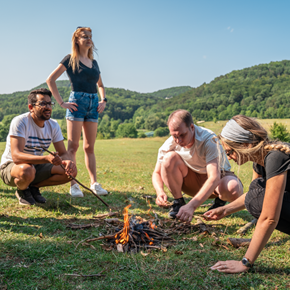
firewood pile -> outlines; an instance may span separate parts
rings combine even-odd
[[[195,223],[188,223],[170,219],[159,218],[153,210],[154,216],[150,213],[151,205],[147,214],[150,218],[147,220],[139,216],[134,215],[130,216],[128,210],[131,205],[129,205],[123,209],[124,220],[121,220],[115,216],[120,216],[120,212],[111,212],[94,216],[91,223],[87,224],[78,224],[70,223],[66,226],[74,230],[85,229],[92,227],[102,228],[105,233],[96,238],[92,236],[78,243],[84,246],[89,246],[95,248],[91,243],[95,241],[102,240],[101,246],[104,250],[109,251],[116,250],[120,252],[138,252],[141,250],[158,249],[166,253],[168,247],[172,246],[183,240],[189,239],[193,239],[197,240],[197,235],[209,235],[214,236],[216,240],[213,244],[221,246],[228,249],[216,236],[216,232],[215,228],[221,226],[217,224],[210,225],[205,223],[203,219],[199,216],[194,216]],[[242,246],[248,246],[249,242],[241,239],[234,239],[230,238],[227,242],[236,248]],[[192,238],[185,238],[181,236],[192,234]]]
[[[117,212],[99,215],[94,218],[92,223],[80,225],[70,223],[66,226],[74,230],[81,229],[86,229],[90,227],[105,227],[107,233],[97,238],[89,238],[83,241],[84,245],[88,246],[90,242],[101,240],[103,240],[102,248],[107,251],[115,249],[120,252],[138,252],[143,249],[145,250],[152,249],[158,249],[164,252],[167,251],[167,247],[174,245],[179,241],[171,237],[173,236],[178,239],[180,235],[189,234],[210,233],[211,226],[204,223],[200,217],[195,216],[196,222],[195,224],[181,222],[169,219],[159,219],[156,213],[154,218],[151,214],[148,214],[151,218],[147,220],[139,216],[129,216],[128,210],[131,205],[129,205],[123,210],[124,219],[123,221],[117,218],[112,218],[112,217],[120,214]]]

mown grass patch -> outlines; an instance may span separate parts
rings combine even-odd
[[[180,241],[176,246],[169,248],[167,252],[152,251],[145,257],[140,254],[126,254],[113,251],[107,252],[101,248],[102,241],[92,242],[96,250],[78,243],[91,236],[96,237],[107,232],[105,228],[91,228],[83,230],[73,230],[67,227],[67,223],[89,223],[94,215],[107,212],[107,208],[88,192],[85,191],[85,197],[73,199],[68,193],[69,185],[43,188],[42,192],[49,202],[42,206],[23,207],[19,205],[14,194],[15,189],[1,183],[0,198],[0,289],[276,289],[287,289],[290,285],[290,265],[289,254],[290,242],[288,236],[275,231],[256,263],[255,272],[232,275],[225,275],[209,269],[219,259],[242,259],[246,249],[235,249],[230,246],[222,247],[213,245],[214,236],[197,235],[197,241],[181,240],[185,236],[174,237]],[[120,210],[130,203],[130,214],[137,214],[147,218],[148,205],[142,194],[155,195],[151,180],[151,175],[155,165],[158,149],[166,138],[149,138],[147,139],[131,139],[97,140],[95,150],[98,169],[98,180],[110,193],[105,199],[114,210]],[[217,234],[225,246],[227,237],[237,237],[235,231],[253,218],[245,210],[219,221],[206,223],[216,224]],[[77,156],[78,164],[78,180],[89,186],[89,178],[85,168],[83,152],[81,146]],[[247,190],[252,174],[251,164],[246,164],[239,169],[239,175]],[[92,278],[72,277],[65,274],[81,274],[85,275],[101,273],[106,276]],[[153,208],[160,217],[167,217],[167,209],[161,209],[151,202]],[[206,210],[200,207],[195,214],[201,214]],[[4,143],[0,143],[0,154],[4,151]],[[253,229],[244,237],[250,239]],[[178,255],[174,252],[178,250],[184,254]],[[235,165],[234,170],[238,169]]]

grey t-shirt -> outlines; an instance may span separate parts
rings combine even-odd
[[[182,147],[175,142],[172,136],[166,140],[164,144],[159,149],[157,161],[162,163],[164,155],[172,150],[178,153],[188,167],[195,172],[202,174],[207,174],[206,167],[208,163],[218,157],[219,157],[219,163],[222,170],[230,171],[231,167],[228,160],[223,148],[218,140],[216,135],[211,130],[201,127],[194,125],[195,131],[195,142],[191,148],[186,148]]]

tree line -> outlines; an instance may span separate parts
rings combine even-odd
[[[132,126],[136,129],[154,131],[158,128],[165,128],[167,119],[170,113],[177,109],[186,109],[192,114],[195,120],[213,121],[230,119],[234,115],[241,114],[252,117],[265,118],[290,118],[290,61],[284,60],[277,62],[272,62],[234,71],[216,78],[208,84],[205,83],[196,88],[186,87],[177,87],[146,94],[118,88],[106,88],[108,102],[105,111],[100,115],[99,126],[99,131],[104,138],[113,138],[122,135],[118,129]],[[22,113],[27,111],[27,96],[29,91],[0,95],[0,120],[9,115]],[[58,81],[57,85],[64,100],[68,100],[70,90],[69,81]],[[66,112],[57,104],[53,111],[52,118],[63,119]],[[47,87],[45,83],[38,87]],[[130,132],[132,136],[137,134]]]

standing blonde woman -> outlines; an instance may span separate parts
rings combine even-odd
[[[215,209],[211,210],[204,214],[209,219],[214,220],[218,220],[228,215],[246,208],[252,215],[258,219],[255,231],[248,249],[244,257],[241,261],[218,261],[211,269],[227,273],[235,273],[247,271],[253,264],[266,244],[275,228],[276,229],[290,235],[290,146],[286,143],[269,141],[266,130],[257,122],[253,119],[242,115],[236,115],[225,126],[220,134],[220,138],[228,157],[240,165],[249,161],[253,161],[253,176],[249,191],[228,205]]]
[[[105,89],[101,77],[97,61],[93,59],[93,52],[95,48],[92,38],[92,32],[90,28],[86,27],[78,27],[73,34],[72,41],[72,49],[71,53],[65,57],[47,79],[47,83],[54,97],[61,107],[66,109],[68,147],[68,151],[76,164],[76,153],[78,149],[81,132],[83,132],[83,147],[85,154],[85,161],[87,169],[89,173],[91,184],[91,189],[100,195],[106,195],[107,191],[101,187],[96,178],[96,162],[94,152],[94,146],[97,134],[98,120],[98,115],[104,111],[107,100],[105,96]],[[56,81],[66,70],[71,84],[71,93],[68,102],[64,102],[57,89]],[[83,193],[80,189],[78,184],[73,181],[71,184],[70,194],[75,197],[83,197]],[[98,97],[98,90],[101,98],[100,103]]]

